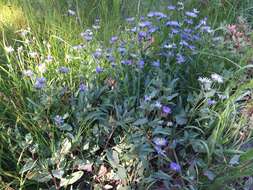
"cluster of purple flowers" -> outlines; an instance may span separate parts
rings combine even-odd
[[[80,34],[82,35],[81,36],[87,41],[91,41],[93,38],[93,34],[92,30],[88,29],[84,32]]]
[[[36,80],[34,86],[35,88],[39,90],[40,89],[44,88],[46,84],[46,79],[43,77],[39,77],[41,78],[36,78]]]
[[[166,146],[167,146],[168,142],[165,138],[161,137],[156,137],[154,138],[153,139],[154,147],[157,153],[158,154],[164,156],[166,156],[166,154],[165,150],[162,149]]]
[[[168,65],[164,64],[163,63],[164,58],[171,60],[179,64],[184,64],[190,61],[191,55],[196,54],[197,47],[196,44],[200,44],[201,36],[208,32],[208,33],[212,32],[211,28],[207,25],[207,18],[199,19],[199,12],[196,8],[190,11],[184,11],[184,3],[178,3],[175,5],[168,5],[167,12],[151,11],[145,16],[143,16],[138,19],[134,17],[127,18],[126,20],[128,24],[125,32],[131,37],[127,39],[121,39],[121,36],[112,36],[109,41],[112,47],[106,50],[97,49],[93,54],[96,59],[100,59],[102,55],[106,55],[107,61],[114,67],[118,63],[125,65],[137,66],[139,69],[143,69],[145,65],[150,65],[156,68],[161,68]],[[131,57],[131,50],[135,47],[150,47],[152,44],[159,36],[165,36],[161,45],[161,46],[156,47],[158,51],[153,51],[155,59],[156,60],[144,59],[142,54],[135,57]],[[93,36],[93,32],[88,29],[84,33],[80,34],[88,41],[92,40]],[[104,69],[100,64],[96,69],[96,73],[101,73]],[[175,19],[174,14],[178,14],[185,15],[180,19]],[[182,14],[178,12],[184,12]],[[117,56],[118,53],[121,56]]]
[[[69,68],[62,66],[60,67],[59,67],[58,71],[60,72],[58,73],[67,74],[69,72]]]
[[[83,83],[82,82],[79,86],[79,91],[81,92],[85,92],[87,90],[87,86]]]
[[[156,151],[159,155],[166,156],[166,154],[164,153],[166,153],[164,149],[163,151],[163,147],[166,147],[168,145],[168,141],[165,138],[161,137],[157,137],[153,138],[153,143],[156,145],[154,146]],[[181,167],[178,163],[174,162],[171,162],[169,166],[170,169],[175,172],[179,172],[181,171]]]

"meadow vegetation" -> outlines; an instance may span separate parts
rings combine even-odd
[[[0,172],[0,189],[112,189],[199,190],[251,190],[253,185],[253,142],[252,135],[253,123],[252,80],[253,72],[252,68],[253,42],[252,33],[253,3],[249,0],[211,0],[168,1],[164,0],[66,0],[62,1],[48,0],[1,0],[0,5]]]

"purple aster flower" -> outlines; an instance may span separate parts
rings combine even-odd
[[[158,16],[158,19],[167,18],[167,15],[161,12],[157,12],[156,15],[157,18]]]
[[[147,16],[150,17],[157,17],[159,19],[166,18],[167,16],[167,15],[161,12],[150,12],[150,14],[149,12]]]
[[[138,34],[138,40],[141,41],[146,38],[148,34],[146,33],[148,32],[142,31],[141,30]]]
[[[210,26],[202,26],[201,29],[201,31],[205,33],[205,32],[210,33],[213,31]]]
[[[180,64],[184,63],[186,61],[185,57],[180,54],[177,54],[176,59],[177,63]]]
[[[162,149],[160,146],[154,146],[155,149],[157,153],[158,154],[163,156],[166,157],[165,151],[163,150]]]
[[[190,24],[190,25],[193,24],[193,20],[191,19],[184,19],[185,23]]]
[[[103,68],[99,66],[97,66],[96,69],[96,73],[100,73],[103,72]]]
[[[39,78],[36,78],[36,80],[34,86],[36,89],[40,89],[44,88],[44,87],[46,83],[46,79],[43,77]]]
[[[85,30],[87,31],[81,33],[81,36],[87,41],[91,41],[93,38],[93,32],[89,29]]]
[[[154,17],[156,14],[156,12],[152,12],[154,11],[150,12],[146,15],[149,17]]]
[[[163,147],[161,146],[166,146],[168,142],[167,141],[165,138],[159,137],[155,137],[153,140],[153,141],[156,146]]]
[[[178,21],[168,21],[166,24],[166,26],[179,27],[180,27],[180,25]]]
[[[122,59],[121,64],[126,65],[131,65],[132,63],[132,61],[130,60],[123,60]]]
[[[144,68],[145,63],[144,60],[141,60],[138,62],[139,68],[142,68],[140,69]]]
[[[111,36],[110,42],[111,44],[115,43],[118,39],[118,37],[117,36],[113,36],[112,38]]]
[[[54,118],[54,123],[58,126],[62,126],[64,124],[64,120],[62,116],[56,115]]]
[[[160,61],[158,59],[157,61],[155,61],[151,64],[155,67],[160,67]]]
[[[145,16],[141,16],[140,19],[140,21],[145,21]]]
[[[200,27],[204,25],[204,27],[207,23],[207,18],[203,18],[205,19],[201,19],[199,23],[195,28],[195,29],[199,29]]]
[[[210,99],[209,98],[207,102],[209,106],[211,106],[217,103],[215,102],[217,101]]]
[[[128,17],[130,18],[126,18],[126,21],[130,23],[134,21],[136,19],[133,17]]]
[[[113,55],[109,55],[108,57],[107,55],[107,59],[110,63],[114,63],[115,61],[115,57]]]
[[[182,39],[189,41],[193,40],[192,39],[192,38],[191,34],[189,34],[184,32],[180,34]]]
[[[146,102],[151,100],[151,97],[147,95],[144,96],[144,101]]]
[[[193,32],[193,30],[188,28],[186,28],[185,27],[184,32],[188,34],[192,34]]]
[[[102,55],[102,50],[101,49],[97,49],[93,54],[93,56],[97,59],[101,57]]]
[[[87,90],[87,86],[83,83],[81,83],[79,87],[79,91],[81,92],[85,92]]]
[[[125,55],[127,51],[126,48],[121,46],[121,47],[118,48],[118,52],[122,55]]]
[[[152,34],[153,33],[157,31],[158,29],[158,27],[155,27],[153,26],[149,28],[148,32]]]
[[[149,21],[142,21],[144,22],[140,22],[139,25],[141,28],[148,27],[152,26],[152,23]]]
[[[170,169],[176,172],[180,172],[181,170],[181,166],[175,162],[171,162],[170,165]]]
[[[172,28],[171,32],[173,33],[171,34],[178,34],[179,32],[179,30]]]
[[[192,41],[193,40],[197,41],[200,40],[200,36],[198,35],[193,35],[192,37]]]
[[[59,73],[67,74],[69,72],[69,68],[63,66],[58,69]]]
[[[170,5],[166,8],[168,8],[168,10],[175,10],[176,8],[176,6]]]
[[[189,46],[188,42],[184,41],[186,40],[181,40],[183,41],[180,41],[180,45],[183,46],[188,47]]]
[[[191,50],[193,51],[197,48],[196,47],[192,45],[188,45],[187,47]]]
[[[184,13],[187,14],[185,15],[193,18],[196,18],[198,16],[197,13],[193,12],[186,11],[188,12]]]
[[[163,106],[162,108],[162,112],[167,115],[167,114],[171,114],[172,112],[171,108],[168,106]]]

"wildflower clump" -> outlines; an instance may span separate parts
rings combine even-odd
[[[196,9],[187,10],[181,1],[174,5],[170,4],[158,10],[154,10],[140,17],[129,17],[124,20],[124,26],[121,31],[115,32],[104,42],[98,41],[97,35],[103,25],[98,18],[93,25],[75,36],[75,41],[72,43],[54,34],[38,45],[36,37],[30,28],[19,32],[21,40],[18,48],[6,45],[5,50],[8,72],[14,75],[13,79],[21,84],[9,89],[25,88],[19,92],[24,96],[22,105],[19,101],[16,107],[25,107],[25,113],[17,112],[14,124],[17,128],[25,126],[23,130],[15,129],[23,143],[17,149],[32,156],[32,160],[22,156],[18,159],[19,166],[15,170],[21,170],[19,175],[27,174],[26,179],[42,188],[53,186],[53,189],[69,188],[126,189],[196,189],[205,179],[206,171],[211,171],[209,167],[212,162],[224,162],[223,156],[215,156],[223,150],[216,151],[216,145],[210,139],[216,134],[210,132],[214,124],[218,123],[214,110],[227,99],[228,94],[223,91],[223,86],[227,80],[221,72],[208,72],[198,68],[207,66],[203,60],[209,60],[208,56],[203,58],[201,50],[212,43],[214,32],[208,24],[208,19],[200,16],[200,12]],[[79,18],[79,12],[68,8],[67,13],[70,19]],[[36,141],[32,147],[30,141]],[[26,134],[31,127],[31,132]]]

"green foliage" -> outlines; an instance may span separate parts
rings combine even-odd
[[[250,146],[252,127],[249,123],[250,117],[242,111],[252,103],[246,97],[251,96],[253,82],[242,75],[252,67],[246,63],[250,60],[250,41],[246,40],[251,32],[246,22],[239,19],[241,27],[237,27],[245,36],[237,38],[223,22],[231,23],[236,21],[236,16],[248,14],[251,9],[242,9],[246,5],[235,1],[190,1],[185,3],[185,9],[195,7],[203,10],[201,15],[211,17],[211,24],[216,27],[210,35],[200,31],[202,37],[191,44],[196,48],[194,52],[180,45],[181,41],[180,35],[168,36],[172,31],[163,19],[149,18],[160,29],[148,39],[140,39],[139,17],[150,11],[159,10],[169,14],[167,1],[108,0],[80,1],[82,0],[54,1],[50,0],[40,1],[17,0],[0,2],[4,4],[22,7],[30,28],[18,30],[12,40],[3,29],[3,40],[1,45],[0,84],[0,188],[29,189],[59,189],[64,188],[85,189],[195,189],[246,188],[252,174],[252,149],[244,146]],[[86,29],[93,27],[93,41],[84,41]],[[171,41],[177,45],[171,58],[164,46],[169,46]],[[183,12],[177,11],[170,17],[181,21],[185,18]],[[185,56],[186,62],[179,64],[176,58],[179,54]],[[136,16],[134,23],[125,23],[125,17]],[[109,38],[115,35],[119,38],[115,42],[108,42]],[[136,33],[129,32],[137,23],[138,29]],[[110,54],[116,59],[111,66]],[[188,29],[192,26],[182,24],[183,29]],[[194,24],[199,24],[197,18]],[[144,27],[143,32],[148,32]]]

